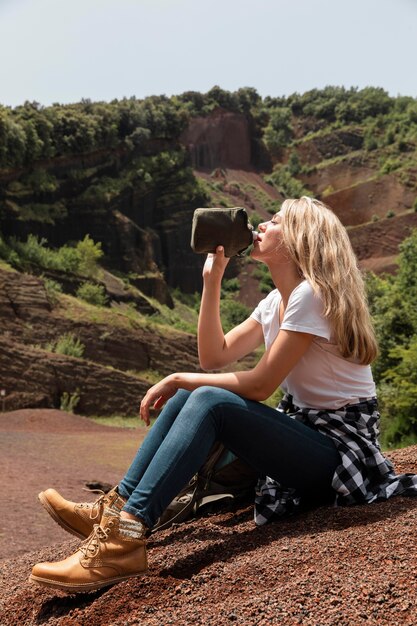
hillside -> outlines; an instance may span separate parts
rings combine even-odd
[[[26,238],[29,233],[43,237],[54,247],[81,240],[88,234],[103,245],[105,267],[130,277],[147,296],[162,292],[163,283],[189,293],[199,290],[202,259],[194,255],[189,247],[192,212],[201,205],[245,205],[255,224],[277,210],[284,197],[299,195],[305,191],[329,203],[348,227],[361,228],[375,222],[390,219],[381,232],[392,232],[392,238],[378,247],[371,242],[365,253],[357,236],[353,242],[366,267],[374,266],[379,270],[393,267],[396,245],[415,224],[414,203],[417,196],[417,104],[413,98],[391,98],[381,89],[367,88],[362,91],[331,87],[285,98],[262,98],[252,89],[241,89],[231,94],[216,87],[206,94],[191,92],[170,98],[156,96],[140,101],[133,98],[109,103],[89,103],[45,108],[29,103],[15,109],[0,108],[5,133],[0,138],[0,231],[4,237]],[[237,264],[231,273],[240,272]]]
[[[0,370],[1,385],[6,391],[5,403],[8,410],[29,407],[61,407],[75,399],[77,411],[87,415],[136,415],[141,398],[155,376],[161,377],[175,370],[196,369],[198,365],[195,335],[170,328],[167,323],[160,325],[148,322],[146,317],[123,303],[113,302],[113,308],[95,307],[71,296],[60,295],[59,302],[52,303],[45,288],[44,279],[29,275],[0,269],[0,314],[2,322]],[[86,350],[78,356],[56,352],[56,343],[69,335],[75,337]]]
[[[215,87],[206,94],[190,92],[168,98],[164,96],[46,107],[28,102],[14,109],[0,107],[0,244],[0,299],[3,327],[0,371],[9,409],[36,406],[72,408],[85,414],[132,414],[144,389],[160,376],[174,369],[197,369],[195,333],[203,257],[192,252],[190,242],[192,214],[198,206],[245,206],[254,227],[278,210],[284,198],[311,194],[329,203],[346,226],[362,269],[398,274],[400,246],[417,226],[417,102],[414,98],[388,96],[383,90],[371,87],[361,90],[330,87],[284,98],[260,97],[254,89],[246,88],[230,93]],[[394,347],[405,350],[399,360],[411,358],[416,326],[413,289],[406,291],[410,302],[403,302],[404,284],[413,285],[413,251],[396,285],[388,279],[374,280],[371,301],[383,353],[375,371],[386,392],[385,376],[392,376],[399,359],[389,353]],[[270,286],[260,267],[247,257],[233,259],[228,267],[224,286],[222,314],[226,329],[244,319]],[[410,429],[397,429],[399,441],[408,436]],[[391,407],[388,391],[382,402]]]

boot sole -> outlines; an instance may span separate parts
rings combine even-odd
[[[50,504],[47,498],[45,497],[44,492],[38,494],[38,498],[43,507],[58,525],[63,529],[69,533],[79,538],[84,539],[88,537],[88,535],[83,534],[73,528],[60,518],[53,507]]]
[[[42,578],[32,575],[29,578],[29,582],[38,584],[39,585],[50,588],[59,589],[68,593],[77,593],[94,591],[104,587],[110,586],[129,579],[132,578],[143,576],[149,573],[149,569],[141,572],[128,575],[116,577],[111,579],[100,581],[79,584],[65,583]]]

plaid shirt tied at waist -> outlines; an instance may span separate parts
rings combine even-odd
[[[292,418],[300,421],[329,437],[334,441],[341,458],[332,480],[332,487],[335,492],[335,505],[340,506],[352,504],[367,503],[384,500],[396,495],[417,496],[417,474],[407,474],[395,475],[392,463],[381,452],[378,440],[380,415],[376,398],[364,400],[357,404],[351,404],[337,410],[302,408],[293,405],[292,398],[288,393],[280,402],[278,409],[286,413]],[[259,479],[256,489],[255,508],[255,523],[260,526],[275,517],[294,513],[303,503],[296,490],[282,485],[269,477]]]

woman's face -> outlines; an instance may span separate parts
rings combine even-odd
[[[258,236],[254,243],[251,256],[256,259],[266,263],[272,260],[276,262],[282,259],[288,260],[288,256],[283,242],[282,233],[282,224],[281,226],[282,217],[278,212],[269,221],[259,224],[258,229]]]

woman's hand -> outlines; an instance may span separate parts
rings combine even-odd
[[[178,388],[175,384],[170,376],[168,376],[150,388],[142,400],[140,406],[140,417],[148,427],[150,424],[150,409],[160,409],[170,398],[174,396]]]
[[[212,280],[210,279],[221,280],[222,279],[224,272],[230,260],[230,258],[225,257],[224,253],[224,249],[221,245],[216,248],[216,253],[209,253],[206,259],[203,269],[203,279],[206,280]]]

